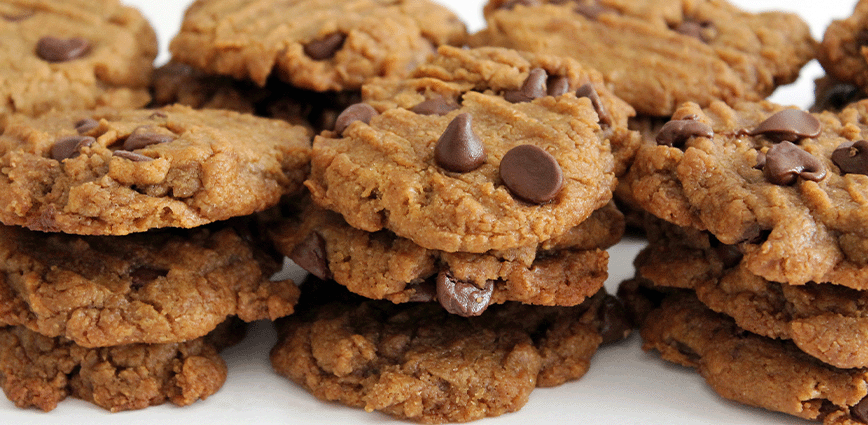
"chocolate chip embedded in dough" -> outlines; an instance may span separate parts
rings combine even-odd
[[[767,180],[778,185],[789,185],[795,183],[798,177],[814,181],[821,181],[825,175],[825,170],[821,162],[814,156],[788,141],[784,141],[771,147],[766,153],[766,162],[763,172]]]
[[[450,122],[436,143],[434,150],[434,158],[437,165],[449,171],[462,173],[471,171],[479,167],[485,162],[486,154],[483,144],[472,128],[472,116],[467,113],[461,113]]]
[[[83,57],[90,51],[91,46],[90,42],[83,38],[77,37],[65,39],[49,36],[41,38],[37,43],[36,52],[39,57],[49,62],[63,62]]]
[[[851,416],[859,421],[864,423],[868,423],[868,397],[865,397],[860,401],[856,404],[850,408]]]
[[[358,103],[348,107],[342,112],[340,113],[335,121],[334,131],[340,135],[342,135],[345,129],[351,124],[356,121],[360,121],[369,124],[372,118],[378,115],[378,112],[371,106],[365,103]]]
[[[528,76],[523,83],[520,89],[507,91],[503,95],[504,99],[512,103],[516,103],[529,102],[537,98],[548,96],[547,95],[546,83],[547,77],[546,71],[540,68],[535,68],[530,71]]]
[[[459,109],[460,105],[452,99],[440,96],[423,101],[411,108],[412,112],[422,115],[435,115],[442,116],[447,114],[452,111]]]
[[[93,145],[96,141],[95,138],[87,136],[69,136],[57,140],[51,148],[51,157],[58,161],[76,157],[80,154],[80,150],[85,147]]]
[[[569,79],[564,76],[550,76],[547,81],[547,95],[556,97],[560,96],[568,92],[569,88]]]
[[[855,142],[847,142],[843,143],[832,153],[831,158],[833,162],[841,169],[842,174],[857,174],[868,175],[868,141],[864,140],[860,140]]]
[[[88,118],[77,121],[75,124],[76,131],[80,134],[85,134],[99,126],[99,122],[91,118]]]
[[[337,32],[325,36],[319,39],[311,41],[304,46],[304,50],[305,54],[315,60],[323,60],[332,58],[343,45],[346,39],[346,35],[342,33]]]
[[[696,137],[712,138],[714,135],[713,129],[707,124],[693,120],[671,120],[664,125],[658,133],[655,139],[658,145],[682,148],[689,139]]]
[[[151,145],[158,144],[167,143],[175,140],[176,136],[169,131],[160,127],[140,126],[132,131],[124,142],[123,147],[124,150],[131,151],[143,148]]]
[[[332,274],[328,266],[326,255],[326,243],[324,238],[318,233],[311,233],[298,245],[294,247],[288,256],[295,264],[319,278],[324,280],[330,279]]]
[[[576,94],[577,97],[587,97],[591,102],[598,116],[600,123],[607,126],[612,126],[613,120],[601,100],[597,92],[591,83],[586,83],[577,89]]]
[[[759,170],[761,170],[765,167],[766,161],[766,153],[758,150],[756,158],[756,163],[752,168]]]
[[[113,156],[116,156],[122,158],[127,159],[134,162],[144,162],[151,161],[155,158],[153,158],[137,153],[126,150],[117,150],[113,152]]]
[[[753,130],[747,134],[754,136],[761,134],[777,142],[784,141],[794,142],[802,138],[810,138],[817,137],[821,131],[821,125],[818,119],[806,111],[795,109],[786,109],[773,115],[761,123]]]
[[[610,295],[606,295],[597,313],[597,317],[599,321],[599,332],[602,338],[602,344],[612,343],[624,339],[631,332],[633,325],[629,318],[626,310],[620,301],[616,298]]]
[[[534,145],[520,145],[509,150],[503,157],[500,164],[499,173],[501,178],[506,186],[515,197],[524,201],[536,204],[546,203],[554,199],[560,191],[563,185],[563,173],[556,159],[544,150]]]
[[[436,283],[437,299],[439,302],[449,313],[465,317],[478,316],[486,310],[490,302],[493,291],[493,284],[489,281],[484,288],[479,288],[473,284],[468,282],[463,282],[455,279],[446,271],[442,271],[438,274]]]

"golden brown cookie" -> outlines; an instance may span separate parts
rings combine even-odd
[[[681,103],[691,101],[706,106],[717,99],[729,103],[741,100],[758,101],[770,95],[778,85],[795,81],[802,66],[815,57],[816,44],[805,21],[795,14],[779,12],[748,13],[724,1],[604,0],[549,1],[545,0],[492,0],[484,7],[488,27],[472,37],[471,44],[475,46],[493,45],[541,53],[565,55],[601,72],[616,94],[632,105],[641,115],[670,116]]]
[[[137,9],[124,6],[116,0],[8,0],[0,3],[0,81],[0,116],[13,113],[35,116],[51,110],[75,110],[105,106],[123,108],[143,107],[149,100],[147,89],[157,51],[157,40],[153,29]]]
[[[35,120],[19,116],[9,118],[0,137],[0,221],[8,225],[20,225],[36,230],[83,234],[120,235],[161,227],[191,227],[263,210],[277,203],[281,196],[299,190],[309,168],[310,142],[307,129],[282,122],[226,111],[198,111],[182,106],[170,106],[155,110],[109,110],[47,114]]]
[[[200,0],[187,9],[180,33],[175,36],[170,46],[173,59],[209,72],[253,81],[262,86],[272,74],[295,86],[316,91],[358,89],[366,80],[379,76],[405,76],[415,66],[431,54],[436,46],[445,44],[462,45],[466,37],[465,25],[450,11],[434,2],[423,0],[307,0],[275,3],[268,0]]]
[[[868,55],[865,48],[868,43],[868,34],[865,29],[868,24],[868,1],[860,0],[856,3],[853,13],[847,18],[833,21],[826,29],[817,53],[817,59],[829,75],[839,81],[856,85],[864,92],[868,94]]]

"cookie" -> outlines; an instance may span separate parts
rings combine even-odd
[[[456,15],[444,7],[426,0],[381,1],[377,0],[307,0],[275,4],[265,1],[206,0],[196,2],[186,12],[181,29],[169,46],[173,59],[213,74],[227,75],[239,79],[251,80],[262,86],[271,74],[297,87],[317,91],[358,90],[365,81],[378,76],[403,76],[432,53],[435,47],[443,44],[462,45],[466,37],[466,28]]]
[[[812,37],[807,23],[795,14],[779,12],[748,13],[724,1],[690,1],[644,0],[627,2],[614,0],[543,1],[491,0],[485,7],[487,27],[470,38],[473,46],[499,46],[542,53],[566,55],[600,71],[618,96],[633,106],[640,115],[670,116],[681,103],[691,101],[706,106],[717,99],[729,103],[743,100],[758,101],[770,95],[778,85],[795,81],[802,66],[814,58],[817,43]]]
[[[447,304],[452,297],[444,285],[438,285],[437,281],[448,279],[468,288],[484,289],[489,299],[457,313],[480,313],[487,305],[513,301],[531,304],[569,306],[578,304],[599,290],[607,277],[608,254],[603,250],[619,242],[624,227],[623,216],[610,204],[593,213],[588,219],[568,232],[539,245],[478,254],[450,253],[422,248],[405,238],[401,238],[388,231],[369,233],[350,227],[338,214],[309,205],[275,229],[272,235],[278,249],[299,265],[319,277],[333,279],[354,293],[373,299],[387,299],[395,303],[440,299]]]
[[[157,39],[153,29],[140,12],[115,0],[84,1],[30,0],[11,0],[0,3],[0,64],[0,116],[17,113],[33,116],[40,115],[50,110],[74,110],[100,107],[133,108],[144,106],[149,100],[147,89],[157,51]]]
[[[19,116],[9,118],[0,137],[0,221],[8,225],[21,225],[34,230],[82,234],[121,235],[161,227],[193,227],[263,210],[277,203],[281,196],[299,190],[309,168],[310,141],[307,129],[282,122],[225,111],[208,110],[197,111],[183,106],[169,106],[156,110],[109,110],[47,114],[35,120]]]
[[[864,117],[868,116],[868,102],[856,102],[838,114],[830,113],[812,114],[766,102],[730,106],[717,102],[704,110],[691,103],[683,105],[657,135],[657,144],[643,144],[624,180],[638,205],[655,216],[679,226],[706,231],[725,245],[737,245],[743,256],[741,263],[753,274],[771,281],[792,284],[803,284],[811,281],[837,284],[860,290],[868,289],[865,278],[868,249],[863,223],[868,219],[868,181],[859,166],[864,163],[863,146]]]
[[[868,53],[864,52],[863,46],[868,45],[868,35],[865,30],[868,25],[868,1],[859,0],[856,4],[853,12],[848,18],[835,20],[827,26],[822,40],[817,51],[817,58],[828,75],[841,82],[852,84],[860,88],[864,93],[868,93]]]
[[[855,425],[868,422],[865,399],[868,394],[868,372],[864,369],[839,369],[822,363],[798,350],[793,344],[761,337],[741,330],[727,317],[710,311],[694,298],[682,294],[665,300],[660,308],[650,313],[641,330],[644,350],[658,350],[663,359],[686,366],[696,368],[713,390],[723,397],[737,402],[785,413],[806,419],[821,421],[825,424]]]
[[[86,348],[60,337],[50,338],[20,327],[2,327],[0,331],[0,384],[9,400],[20,408],[35,407],[44,411],[54,410],[58,403],[71,396],[87,401],[112,412],[139,409],[170,402],[178,406],[187,406],[198,400],[204,400],[222,387],[227,375],[227,366],[217,351],[228,342],[222,336],[215,339],[204,337],[190,341],[166,344],[133,344],[99,348]],[[221,325],[214,335],[225,332],[222,328],[231,325]]]
[[[189,230],[160,231],[118,237],[48,234],[0,225],[0,325],[19,325],[49,337],[63,337],[83,347],[96,347],[138,343],[172,343],[194,339],[209,333],[229,316],[236,316],[245,321],[276,318],[291,314],[298,297],[298,289],[291,280],[270,281],[269,277],[282,266],[274,256],[257,247],[261,244],[239,222],[238,227],[212,225]]]
[[[596,72],[587,70],[568,58],[535,55],[497,48],[461,49],[445,46],[431,62],[417,69],[409,81],[377,81],[362,88],[365,104],[346,109],[335,130],[315,137],[310,178],[305,182],[316,204],[342,214],[349,225],[371,233],[386,229],[422,247],[441,251],[478,253],[539,244],[581,223],[595,210],[609,202],[615,182],[616,165],[611,146],[621,147],[620,157],[631,157],[639,141],[637,134],[626,129],[626,120],[633,110],[611,95]],[[549,83],[557,95],[547,96]]]
[[[388,301],[372,301],[353,296],[332,284],[314,280],[303,282],[299,313],[279,323],[281,339],[271,352],[271,362],[277,372],[309,390],[318,398],[425,423],[464,422],[519,410],[535,387],[555,386],[581,377],[588,370],[589,361],[601,342],[609,342],[624,338],[629,327],[623,320],[621,304],[602,291],[581,305],[574,307],[545,307],[510,303],[490,307],[481,317],[465,318],[449,314],[436,303],[394,304]]]
[[[823,77],[815,79],[815,90],[814,88],[815,99],[814,103],[809,110],[811,112],[819,112],[828,111],[839,112],[851,103],[864,99],[868,96],[859,87],[852,84],[839,81],[827,75]]]

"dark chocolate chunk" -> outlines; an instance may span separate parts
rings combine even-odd
[[[325,280],[331,278],[331,272],[328,266],[326,255],[326,244],[324,239],[319,233],[311,233],[300,244],[293,248],[288,257],[300,267],[317,277]]]
[[[613,122],[613,120],[601,100],[597,92],[591,83],[587,83],[578,88],[575,95],[578,97],[587,97],[591,102],[597,113],[599,120],[602,125],[611,126]]]
[[[142,126],[133,130],[124,142],[123,147],[124,150],[131,151],[143,148],[151,145],[171,142],[175,139],[175,135],[166,134],[162,134],[158,132],[153,128],[146,126]]]
[[[346,35],[342,33],[337,32],[324,36],[324,37],[310,42],[304,46],[304,50],[305,54],[315,60],[323,60],[332,58],[343,45],[346,39]]]
[[[372,118],[378,115],[378,112],[371,106],[365,103],[358,103],[348,107],[342,112],[340,113],[335,121],[334,131],[340,135],[341,135],[349,125],[356,121],[361,121],[367,124],[369,124]]]
[[[51,157],[56,160],[61,161],[65,159],[78,157],[81,149],[85,147],[90,146],[97,141],[92,137],[84,136],[69,136],[57,140],[51,148]]]
[[[91,118],[88,118],[77,121],[75,124],[76,131],[80,134],[85,134],[99,126],[99,122]]]
[[[484,288],[479,288],[472,283],[455,280],[448,271],[442,271],[438,274],[436,284],[437,300],[449,313],[465,317],[478,316],[486,310],[490,302],[493,291],[493,284],[489,281]]]
[[[529,102],[537,98],[548,96],[547,95],[546,83],[547,77],[546,71],[540,68],[535,68],[530,71],[528,76],[523,83],[520,89],[507,91],[503,95],[504,99],[512,103],[516,103]]]
[[[426,100],[412,107],[410,111],[422,115],[435,115],[442,116],[447,114],[452,111],[459,109],[460,105],[452,99],[440,96]]]
[[[602,344],[612,343],[624,339],[631,332],[633,325],[629,318],[626,310],[620,301],[612,295],[606,295],[601,306],[597,313],[599,324],[599,332],[602,338]]]
[[[868,397],[866,397],[850,408],[852,417],[864,423],[868,423]]]
[[[656,139],[657,144],[666,146],[682,148],[689,139],[696,137],[712,138],[714,135],[712,128],[708,125],[699,121],[691,120],[673,120],[666,123],[657,134]]]
[[[63,62],[76,59],[84,56],[90,51],[91,45],[86,39],[78,37],[67,39],[62,39],[50,36],[44,36],[37,43],[36,52],[39,57],[49,62]]]
[[[864,140],[860,140],[855,142],[847,142],[843,143],[832,153],[831,158],[833,162],[838,166],[843,174],[857,174],[868,175],[868,141]]]
[[[127,159],[134,162],[144,162],[151,161],[155,158],[153,158],[140,154],[126,150],[115,150],[112,155],[122,158]]]
[[[550,76],[547,81],[547,95],[556,97],[563,95],[569,91],[569,79],[564,76]]]
[[[784,141],[794,142],[802,138],[810,138],[817,137],[821,131],[821,126],[817,118],[807,112],[796,109],[786,109],[773,115],[761,123],[753,130],[747,134],[754,136],[762,134],[777,142]]]
[[[798,177],[814,181],[821,181],[825,176],[825,170],[821,162],[814,156],[799,147],[788,141],[784,141],[771,147],[766,153],[766,161],[763,172],[767,180],[778,185],[789,185],[795,183]]]
[[[556,159],[544,150],[534,145],[520,145],[509,150],[502,158],[499,169],[500,176],[506,186],[515,197],[524,201],[536,204],[546,203],[554,199],[561,190],[563,183],[563,173]]]
[[[131,280],[131,289],[139,289],[143,287],[147,284],[161,277],[167,276],[169,270],[165,270],[144,266],[135,269],[129,273]]]
[[[445,169],[454,172],[469,172],[479,167],[485,162],[486,154],[483,144],[472,128],[472,116],[467,113],[461,113],[450,122],[436,143],[434,150],[434,157],[436,164]]]

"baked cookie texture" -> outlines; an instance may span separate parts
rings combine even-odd
[[[170,50],[174,59],[208,72],[253,81],[262,86],[271,74],[297,87],[318,91],[356,90],[368,79],[379,76],[406,76],[413,67],[422,62],[441,44],[462,45],[466,38],[466,28],[456,15],[444,7],[426,0],[287,0],[276,2],[269,0],[197,0],[187,11],[180,31],[171,42]]]
[[[465,318],[449,314],[436,303],[393,304],[387,301],[372,301],[353,296],[335,285],[310,279],[302,284],[302,299],[299,304],[299,313],[279,322],[280,340],[271,353],[271,361],[276,371],[312,392],[315,397],[423,423],[464,422],[519,410],[523,406],[534,387],[555,386],[581,377],[588,370],[589,361],[601,342],[622,339],[629,330],[617,300],[601,292],[581,305],[574,307],[544,307],[510,303],[492,307],[479,317]]]
[[[485,7],[487,28],[472,36],[470,44],[474,46],[492,45],[542,53],[566,55],[600,71],[615,93],[634,107],[640,115],[670,116],[681,103],[691,101],[706,106],[717,100],[731,103],[742,100],[759,101],[770,95],[777,86],[795,81],[802,66],[815,57],[817,43],[811,36],[807,23],[795,14],[779,12],[747,13],[724,1],[612,0],[544,1],[491,0]]]
[[[157,52],[157,39],[153,28],[136,9],[124,6],[116,0],[8,0],[0,3],[0,64],[0,116],[15,113],[37,116],[52,110],[74,110],[101,107],[130,108],[143,107],[149,100],[147,89]]]
[[[855,5],[853,13],[847,18],[833,21],[826,29],[824,35],[817,52],[817,58],[828,75],[839,81],[856,85],[864,92],[868,93],[868,56],[865,47],[868,42],[865,29],[868,25],[868,1],[859,0]]]
[[[228,317],[235,316],[247,322],[264,319],[272,320],[292,313],[300,292],[292,280],[270,281],[269,277],[281,268],[276,256],[257,247],[262,245],[240,221],[237,226],[214,225],[188,230],[159,231],[125,236],[81,236],[35,232],[15,227],[0,226],[0,325],[19,325],[49,337],[63,337],[83,347],[97,347],[136,343],[171,343],[191,340],[207,334]]]
[[[18,225],[42,231],[103,235],[121,235],[161,227],[193,227],[263,210],[277,203],[280,197],[299,190],[309,170],[310,137],[307,129],[282,122],[227,111],[207,110],[198,111],[182,106],[170,106],[155,110],[117,110],[109,109],[51,114],[35,119],[19,116],[11,117],[2,124],[3,133],[0,137],[0,221],[8,225]]]
[[[441,251],[477,253],[539,244],[574,227],[610,200],[616,174],[639,145],[639,135],[626,129],[626,119],[634,110],[607,91],[599,74],[565,58],[524,53],[498,48],[462,49],[444,46],[430,62],[416,69],[409,80],[379,80],[363,87],[363,99],[376,113],[368,122],[355,120],[339,132],[325,132],[314,140],[310,178],[305,182],[315,203],[342,214],[349,225],[370,233],[386,229],[422,247]],[[521,145],[530,145],[533,152],[544,151],[550,158],[546,169],[562,172],[562,186],[549,198],[534,202],[517,196],[502,172],[507,152]],[[444,166],[436,152],[439,139],[458,140],[456,127],[478,143],[474,146],[484,153],[476,168],[457,172],[452,164]],[[531,100],[514,103],[504,98],[513,95],[538,76],[540,94]],[[415,108],[428,100],[447,108],[441,114]],[[548,81],[560,80],[563,94],[546,95]],[[594,93],[580,97],[574,94],[581,87]],[[539,177],[540,186],[549,187],[553,180]],[[512,170],[505,173],[509,178],[523,171]]]

